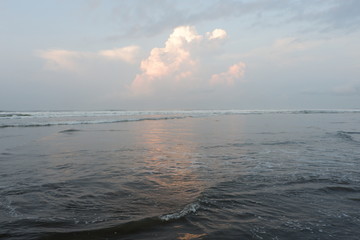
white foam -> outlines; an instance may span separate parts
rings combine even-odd
[[[200,207],[199,203],[192,203],[187,205],[179,212],[177,212],[173,213],[164,215],[159,218],[163,221],[166,221],[175,220],[183,217],[191,213],[195,213]]]
[[[12,201],[6,198],[7,199],[0,200],[0,208],[4,208],[7,213],[10,217],[14,217],[15,218],[20,216],[22,215],[18,212],[17,212],[15,207],[13,206],[12,205]]]
[[[0,112],[0,128],[11,127],[29,127],[61,125],[97,124],[108,123],[141,121],[146,120],[166,120],[193,117],[206,117],[228,115],[241,115],[264,114],[324,114],[347,113],[360,113],[360,110],[356,109],[334,110],[318,110],[314,109],[312,110],[183,110],[161,111],[65,111],[31,112]]]
[[[28,119],[31,118],[53,118],[76,117],[100,117],[123,116],[134,116],[157,115],[174,115],[197,116],[225,115],[232,114],[298,114],[321,113],[360,113],[359,109],[308,109],[300,110],[282,109],[280,110],[180,110],[158,111],[50,111],[28,112],[0,112],[0,116],[4,119],[5,118],[20,118],[24,118]]]

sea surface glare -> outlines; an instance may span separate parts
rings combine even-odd
[[[359,239],[360,233],[360,110],[251,111],[235,111],[153,111],[41,112],[0,112],[0,239],[14,240],[51,239],[177,239],[181,240],[198,239]]]

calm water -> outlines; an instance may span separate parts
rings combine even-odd
[[[108,111],[104,112],[54,112],[22,113],[0,112],[0,239],[216,239],[359,239],[360,232],[360,111],[216,111],[124,112]]]

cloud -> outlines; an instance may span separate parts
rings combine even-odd
[[[45,67],[48,70],[53,70],[57,71],[59,70],[76,71],[79,69],[79,65],[78,65],[77,61],[82,58],[85,57],[86,54],[78,52],[65,50],[55,49],[56,50],[38,51],[38,56],[46,60]]]
[[[207,38],[211,40],[214,39],[225,39],[227,36],[227,34],[225,30],[221,29],[216,29],[211,32],[208,32],[207,34]]]
[[[360,95],[360,82],[353,82],[355,83],[350,83],[334,87],[331,92],[337,95],[349,96],[356,95]]]
[[[336,30],[342,30],[346,32],[351,32],[360,29],[360,17],[358,13],[358,9],[360,8],[360,2],[357,0],[348,0],[344,1],[330,0],[328,1],[313,1],[313,7],[309,7],[299,6],[300,5],[307,5],[300,2],[298,3],[298,7],[302,7],[304,10],[295,12],[289,22],[305,21],[310,23],[316,26],[316,30],[323,32],[328,32]]]
[[[156,47],[151,49],[148,56],[140,62],[140,68],[138,73],[133,75],[132,81],[124,85],[126,90],[121,93],[127,96],[153,96],[156,94],[162,94],[179,93],[183,91],[192,92],[197,92],[210,89],[221,85],[226,86],[230,86],[243,76],[245,69],[245,64],[241,62],[230,66],[227,71],[220,73],[216,73],[221,69],[228,64],[222,60],[219,54],[224,43],[228,36],[225,30],[218,28],[200,35],[196,30],[194,26],[180,26],[175,28],[164,43],[164,47]],[[140,47],[132,45],[121,48],[117,48],[90,52],[73,51],[58,49],[38,51],[38,55],[45,60],[45,69],[53,71],[58,71],[78,73],[82,74],[92,72],[94,68],[100,69],[111,64],[104,61],[106,59],[113,62],[112,67],[118,61],[136,66],[139,62],[138,59]],[[119,87],[121,87],[121,81],[125,82],[130,79],[119,80]]]
[[[225,39],[227,35],[225,30],[217,29],[204,35],[199,35],[196,31],[195,27],[189,26],[181,26],[174,29],[172,33],[167,40],[163,48],[153,48],[150,53],[149,57],[145,59],[141,62],[141,69],[142,73],[137,74],[129,88],[134,95],[150,94],[155,91],[156,88],[164,88],[164,86],[172,86],[172,87],[181,85],[180,83],[185,81],[189,86],[193,86],[196,78],[194,74],[199,71],[199,67],[203,62],[197,50],[206,48],[209,43],[213,43]]]
[[[303,41],[297,38],[293,37],[288,37],[284,38],[276,39],[272,45],[270,46],[256,49],[252,54],[259,55],[282,55],[295,52],[302,51],[312,48],[320,44],[322,42],[320,41]]]
[[[126,47],[108,50],[103,50],[96,52],[87,52],[73,51],[61,49],[41,50],[36,52],[38,56],[45,60],[45,70],[60,71],[81,72],[85,69],[88,62],[94,60],[100,60],[104,58],[111,60],[117,60],[128,63],[136,64],[136,59],[138,54],[139,48],[138,46],[128,46]]]
[[[113,8],[113,18],[124,28],[124,33],[119,36],[113,36],[108,39],[117,39],[125,37],[152,36],[173,28],[180,25],[194,25],[205,22],[223,19],[227,20],[232,18],[245,19],[244,26],[256,27],[263,26],[276,28],[280,25],[289,24],[300,24],[303,26],[298,31],[308,30],[322,33],[326,31],[330,32],[335,30],[346,31],[360,30],[360,18],[357,10],[360,6],[359,0],[345,0],[347,1],[331,0],[326,1],[320,0],[287,0],[289,1],[277,0],[270,1],[264,0],[254,0],[250,1],[240,0],[232,0],[222,1],[218,0],[210,1],[176,1],[166,0],[146,1],[152,3],[145,5],[143,1],[139,0],[134,0],[130,2],[123,1]]]
[[[251,61],[255,62],[258,64],[262,62],[270,66],[278,66],[282,67],[287,66],[294,66],[300,63],[311,61],[314,61],[311,56],[312,56],[312,50],[325,42],[320,40],[303,40],[298,38],[292,37],[286,37],[284,38],[276,39],[270,44],[265,46],[259,47],[244,53],[240,54],[236,53],[228,55],[228,58],[238,58],[240,56],[248,62]]]
[[[211,77],[210,81],[210,85],[214,86],[217,85],[222,85],[231,86],[236,82],[234,81],[238,80],[243,77],[243,76],[245,72],[245,65],[243,62],[239,62],[239,63],[233,65],[228,68],[228,71],[218,74],[213,74]]]
[[[360,82],[358,81],[352,81],[354,82],[350,82],[337,85],[334,86],[329,88],[315,89],[310,89],[302,91],[301,92],[302,94],[309,95],[317,95],[338,96],[345,97],[356,96],[360,96]]]
[[[103,50],[98,52],[98,54],[104,57],[115,60],[121,60],[130,63],[134,63],[136,62],[136,58],[139,51],[139,47],[137,46],[128,46],[128,47],[112,49],[113,50]]]

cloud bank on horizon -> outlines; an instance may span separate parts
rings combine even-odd
[[[0,2],[0,21],[7,24],[1,29],[0,49],[3,53],[0,57],[0,109],[127,109],[192,108],[357,108],[360,101],[360,52],[356,51],[360,37],[360,1],[282,0],[191,0],[179,1],[161,0],[107,1],[97,0],[81,2],[47,0],[34,3],[5,0]]]

